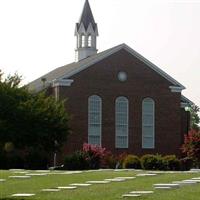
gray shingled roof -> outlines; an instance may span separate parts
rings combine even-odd
[[[186,103],[191,106],[191,105],[195,104],[193,102],[183,95],[181,95],[181,101],[182,103]]]
[[[96,27],[96,24],[91,10],[88,0],[86,0],[84,6],[79,22],[78,27],[78,29],[82,22],[84,26],[87,31],[87,29],[88,27],[91,22],[92,27],[93,25],[94,31]]]

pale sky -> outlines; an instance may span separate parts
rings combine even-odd
[[[105,50],[121,43],[125,43],[159,67],[186,87],[182,93],[200,107],[200,6],[200,0],[89,0],[95,20],[98,24],[99,33],[98,42],[98,46],[99,52]],[[0,68],[6,73],[12,73],[17,72],[24,76],[24,83],[27,83],[35,79],[56,68],[74,61],[75,55],[74,49],[76,41],[74,35],[75,24],[79,19],[83,6],[85,0],[0,0]]]

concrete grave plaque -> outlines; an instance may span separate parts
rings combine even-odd
[[[86,187],[92,185],[88,183],[73,183],[69,185],[71,186],[75,186]]]
[[[78,188],[75,186],[60,186],[56,188],[60,189],[64,189],[71,190]]]
[[[111,182],[109,181],[103,180],[105,181],[88,181],[85,183],[94,184],[105,184]]]
[[[163,183],[159,183],[161,184],[155,184],[152,186],[157,187],[165,187],[178,188],[180,187],[180,185],[176,183],[165,183],[167,184]]]
[[[155,192],[153,191],[131,191],[130,194],[153,194]]]
[[[140,197],[142,195],[138,194],[126,194],[122,195],[122,197]]]
[[[31,178],[31,176],[9,176],[9,178],[24,179]]]
[[[23,193],[19,193],[11,195],[13,197],[27,197],[34,196],[36,194]]]
[[[43,189],[40,191],[47,192],[57,192],[61,190],[59,189],[55,189],[51,188],[53,189],[50,188],[48,189]]]

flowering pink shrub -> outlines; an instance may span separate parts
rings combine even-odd
[[[117,156],[113,155],[111,151],[106,151],[102,160],[101,161],[101,166],[102,168],[106,168],[115,169],[116,167],[117,161],[118,163]]]
[[[106,149],[101,147],[97,145],[95,145],[84,143],[83,146],[83,151],[87,153],[91,154],[96,157],[101,157],[101,159],[104,155],[106,151]]]
[[[106,149],[101,147],[97,145],[93,145],[85,143],[83,145],[83,151],[85,154],[85,158],[89,163],[91,169],[95,169],[100,168],[101,161],[105,155],[106,153]]]
[[[197,166],[200,166],[200,131],[198,131],[193,129],[189,131],[188,135],[185,135],[184,142],[184,143],[181,148],[183,153],[188,157],[192,159]]]

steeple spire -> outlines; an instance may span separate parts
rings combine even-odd
[[[80,18],[79,23],[76,23],[75,32],[75,36],[77,37],[76,54],[76,61],[80,61],[81,60],[97,53],[96,44],[96,38],[98,35],[98,30],[97,25],[95,22],[90,5],[88,0],[86,0],[84,5],[82,13]]]
[[[92,25],[94,29],[96,25],[91,9],[88,1],[88,0],[86,0],[84,6],[79,22],[80,25],[82,22],[85,28],[86,30],[91,22]]]

